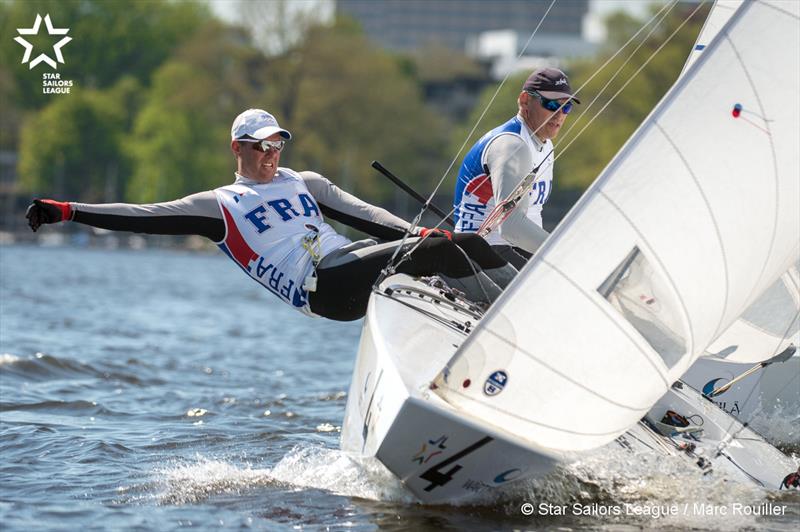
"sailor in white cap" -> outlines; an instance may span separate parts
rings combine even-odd
[[[309,171],[297,172],[279,165],[282,150],[292,136],[270,113],[259,109],[247,109],[234,120],[231,131],[231,148],[238,162],[233,184],[168,202],[144,205],[128,204],[91,204],[35,199],[25,214],[34,232],[43,224],[72,221],[107,229],[155,234],[200,235],[209,238],[248,275],[284,302],[307,315],[346,321],[364,316],[372,286],[396,250],[409,227],[408,223],[385,210],[367,203],[341,190],[320,174]],[[416,232],[420,236],[431,234],[396,271],[413,275],[441,274],[469,285],[475,282],[475,266],[483,283],[478,295],[487,289],[491,300],[513,277],[515,270],[499,257],[483,239],[472,234],[453,236],[446,232],[420,229]],[[326,224],[324,217],[330,217],[384,241],[395,241],[379,244],[374,240],[353,242]],[[420,238],[406,239],[406,247],[415,244]]]

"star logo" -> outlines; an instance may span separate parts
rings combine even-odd
[[[33,49],[33,45],[21,36],[26,35],[38,35],[42,20],[44,20],[48,35],[67,35],[69,28],[54,28],[48,13],[43,19],[38,13],[32,28],[17,28],[18,35],[14,40],[25,48],[25,50],[21,64],[29,63],[29,69],[33,69],[38,63],[44,62],[49,65],[54,69],[57,69],[57,63],[64,63],[61,48],[73,39],[69,36],[65,36],[53,46],[53,50],[56,60],[43,53],[39,54],[36,58],[31,61],[30,59]]]

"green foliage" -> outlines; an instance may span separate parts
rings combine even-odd
[[[135,129],[129,145],[129,153],[135,164],[135,170],[126,192],[126,199],[131,202],[144,203],[174,199],[193,191],[199,191],[221,185],[231,180],[231,156],[224,143],[227,128],[218,122],[214,123],[204,109],[191,106],[191,101],[178,101],[168,98],[162,103],[151,99],[137,118]],[[170,64],[161,69],[156,77],[153,92],[158,93],[178,79],[197,81],[200,76],[195,75],[189,66],[182,64]],[[176,105],[168,105],[171,100]]]
[[[19,125],[22,120],[22,111],[15,101],[14,96],[17,91],[17,84],[9,67],[4,63],[0,62],[0,110],[0,150],[12,150],[16,145],[19,132]]]
[[[264,94],[265,107],[274,111],[279,121],[296,134],[286,150],[281,163],[299,170],[310,169],[321,172],[346,189],[371,201],[384,202],[395,193],[395,188],[370,167],[371,160],[377,159],[412,183],[423,183],[422,190],[429,188],[433,173],[443,166],[442,155],[446,140],[444,122],[424,105],[417,86],[392,56],[372,46],[352,24],[338,23],[329,28],[319,27],[311,31],[302,45],[269,65]]]
[[[235,167],[230,147],[230,124],[235,116],[254,99],[254,89],[249,77],[253,69],[258,70],[262,60],[255,50],[233,38],[235,32],[211,22],[178,50],[174,58],[166,62],[155,74],[141,111],[136,118],[132,134],[127,143],[127,151],[135,167],[125,198],[132,202],[149,202],[170,200],[190,193],[217,187],[231,182]]]
[[[296,134],[281,163],[299,170],[312,169],[325,174],[345,188],[376,202],[388,201],[397,191],[369,166],[377,158],[413,183],[415,178],[430,186],[431,173],[440,171],[447,134],[444,121],[424,105],[416,83],[399,59],[369,44],[358,26],[346,20],[331,27],[313,27],[304,41],[279,57],[267,58],[243,40],[241,30],[212,21],[182,33],[180,42],[169,47],[141,42],[142,48],[157,48],[167,55],[152,73],[129,76],[109,90],[89,89],[77,79],[72,94],[52,97],[40,112],[29,112],[24,128],[19,169],[24,189],[88,201],[124,199],[133,202],[163,201],[228,183],[236,166],[229,146],[229,124],[240,111],[249,107],[265,107]],[[65,2],[71,10],[85,9],[90,17],[104,12],[111,18],[93,29],[95,37],[82,37],[94,47],[125,49],[127,36],[150,35],[162,29],[145,20],[135,29],[118,20],[120,8],[100,2]],[[22,97],[25,79],[12,70],[11,76],[0,75],[0,95],[18,90],[13,98],[24,107],[37,104]],[[110,63],[100,70],[109,79],[117,79],[125,68]],[[152,11],[188,8],[183,4],[153,2]],[[42,129],[48,134],[45,151],[34,139]],[[27,12],[14,3],[12,11]],[[111,190],[117,192],[117,198],[107,198]],[[55,7],[50,14],[57,23]],[[17,88],[12,82],[22,79]]]
[[[463,125],[457,129],[451,140],[450,149],[454,153],[459,153],[458,163],[451,172],[453,176],[451,182],[454,182],[461,161],[466,153],[475,142],[488,131],[507,121],[518,112],[517,99],[521,91],[521,87],[530,73],[524,72],[511,76],[500,86],[494,85],[487,88],[481,95],[472,112]]]
[[[639,43],[645,32],[594,78],[586,82],[617,49],[610,50],[593,61],[574,63],[570,70],[572,87],[585,85],[580,94],[583,104],[576,107],[559,136],[556,155],[564,154],[558,160],[555,171],[559,186],[574,189],[584,189],[594,180],[664,95],[677,78],[698,34],[708,10],[701,8],[653,58],[638,75],[636,71],[656,51],[690,14],[696,5],[674,9],[626,65],[622,66]],[[615,40],[621,47],[642,24],[620,14],[614,16],[612,27],[618,28]],[[611,99],[629,79],[631,83],[610,103]],[[604,91],[603,88],[618,69],[622,69]],[[581,133],[587,123],[597,114],[596,119]],[[600,114],[600,109],[607,104],[606,108]]]
[[[368,41],[357,24],[343,19],[328,27],[309,24],[304,38],[275,56],[266,56],[247,40],[247,31],[215,21],[201,3],[162,0],[128,2],[77,0],[0,2],[0,23],[5,35],[15,35],[17,27],[30,27],[37,13],[50,14],[56,27],[69,27],[73,40],[64,49],[66,64],[58,67],[63,78],[76,81],[71,95],[41,95],[41,67],[32,71],[19,63],[23,49],[11,39],[0,41],[0,146],[7,150],[19,144],[20,185],[29,192],[73,200],[150,202],[168,200],[230,182],[236,165],[229,146],[230,121],[245,108],[260,107],[271,111],[295,136],[283,154],[282,164],[298,170],[313,169],[368,201],[396,207],[403,193],[369,167],[373,158],[382,162],[423,194],[428,194],[454,156],[456,160],[442,191],[448,196],[464,153],[482,134],[517,113],[516,99],[527,72],[510,78],[495,97],[496,85],[487,90],[463,124],[454,126],[424,103],[420,90],[423,82],[447,83],[449,79],[480,74],[475,65],[443,50],[430,49],[415,58],[387,53]],[[686,12],[672,14],[583,117],[573,111],[557,144],[556,189],[580,190],[592,181],[670,86],[682,66],[703,18],[702,10],[568,149],[567,145],[618,88],[686,16]],[[576,108],[584,111],[622,61],[616,60],[581,90],[583,105]],[[582,85],[609,56],[611,51],[596,60],[572,64],[568,69],[574,88]],[[622,44],[640,23],[622,15],[613,18],[614,45]]]
[[[122,155],[122,138],[135,110],[136,93],[141,89],[133,78],[124,78],[108,92],[78,88],[66,98],[55,99],[40,112],[31,115],[22,129],[19,154],[20,185],[24,191],[67,199],[81,198],[87,201],[110,201],[116,199],[120,180],[124,180],[130,170],[128,159]]]

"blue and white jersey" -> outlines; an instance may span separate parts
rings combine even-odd
[[[542,226],[541,212],[552,191],[552,142],[548,140],[542,143],[534,139],[529,129],[518,115],[485,134],[467,153],[460,169],[455,189],[454,200],[455,232],[476,232],[483,222],[486,216],[496,205],[495,193],[493,188],[490,169],[487,163],[487,149],[494,140],[502,135],[512,135],[521,139],[529,148],[533,163],[531,170],[542,162],[546,155],[550,160],[543,165],[539,175],[529,192],[529,205],[526,216],[538,226]],[[493,230],[486,238],[492,245],[507,244],[497,232]],[[526,176],[511,176],[517,183]]]
[[[306,278],[313,274],[314,266],[312,255],[304,244],[304,238],[318,236],[318,246],[314,250],[320,258],[351,242],[324,222],[320,209],[300,175],[287,168],[280,168],[272,182],[264,184],[256,184],[238,179],[236,183],[216,189],[215,193],[225,222],[225,238],[217,245],[249,275],[284,302],[308,315],[315,315],[310,311],[307,291],[303,288]]]

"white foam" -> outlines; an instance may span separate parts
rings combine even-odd
[[[726,470],[727,461],[715,461],[713,473],[706,475],[684,455],[666,456],[655,452],[639,450],[634,453],[610,446],[582,456],[541,479],[519,482],[501,491],[482,494],[469,501],[469,505],[502,507],[508,515],[519,516],[520,505],[525,502],[564,505],[572,509],[573,505],[626,508],[677,508],[677,515],[641,516],[626,514],[600,520],[630,524],[635,521],[644,526],[665,526],[678,528],[733,529],[758,527],[758,516],[735,514],[734,505],[755,507],[769,503],[770,492],[743,482],[734,470]],[[297,446],[271,468],[260,468],[197,456],[196,461],[168,467],[157,472],[156,485],[164,488],[155,496],[160,504],[180,504],[195,503],[221,493],[241,493],[259,486],[289,485],[299,489],[319,489],[338,495],[380,501],[409,504],[417,502],[412,494],[377,460],[359,458],[337,449]],[[707,513],[704,509],[726,513]]]
[[[157,484],[163,484],[163,490],[155,496],[161,504],[181,504],[194,503],[204,500],[210,496],[222,493],[239,493],[245,490],[274,483],[268,469],[254,469],[249,466],[238,466],[223,460],[210,459],[197,455],[197,462],[173,466],[157,471]]]
[[[800,404],[790,404],[783,402],[779,402],[768,412],[762,413],[754,417],[750,424],[753,429],[774,445],[794,453],[800,452]]]
[[[756,526],[756,517],[736,514],[734,505],[754,506],[767,503],[767,492],[753,485],[741,482],[733,471],[726,471],[724,461],[715,461],[715,468],[712,474],[706,475],[683,455],[668,456],[648,451],[637,451],[633,454],[625,450],[606,447],[565,465],[543,479],[525,482],[506,493],[510,509],[517,510],[520,502],[545,502],[555,505],[566,505],[571,512],[574,504],[584,509],[594,504],[603,508],[618,508],[623,515],[611,518],[630,524],[633,519],[648,527],[654,525],[682,528],[735,529]],[[631,513],[637,509],[658,511],[661,515],[637,516]],[[710,515],[706,510],[722,512],[726,515]],[[677,515],[668,515],[670,509]]]
[[[12,364],[19,361],[20,357],[12,354],[6,353],[2,353],[4,354],[0,354],[0,366],[8,364]]]
[[[383,501],[414,502],[414,498],[383,464],[374,459],[362,459],[336,449],[294,447],[271,471],[274,479],[301,487],[321,489],[340,495]]]
[[[280,483],[300,488],[320,489],[339,495],[382,501],[413,502],[414,498],[384,466],[374,459],[360,460],[342,451],[319,447],[307,448],[295,447],[272,468],[255,468],[250,465],[237,465],[222,459],[212,459],[197,455],[195,462],[178,464],[157,470],[155,483],[159,488],[155,498],[162,504],[182,504],[195,503],[220,493],[239,493],[254,487],[273,485]]]

